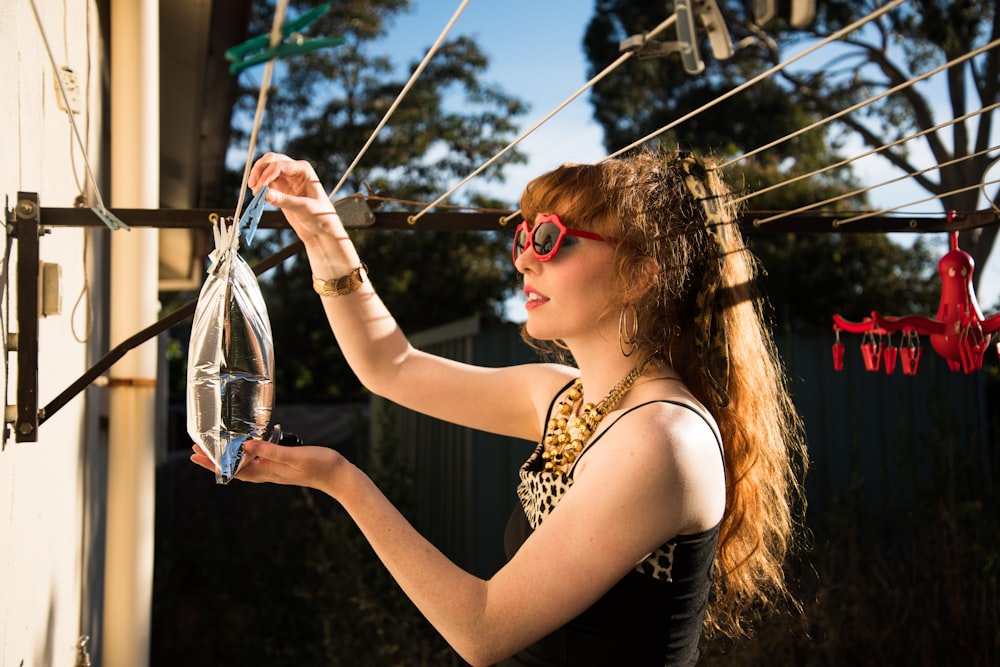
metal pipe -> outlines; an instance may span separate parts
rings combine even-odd
[[[142,667],[149,664],[152,591],[154,528],[157,350],[153,341],[131,350],[111,368],[109,384],[109,437],[107,524],[104,615],[101,664],[105,667]],[[111,4],[111,197],[114,207],[159,207],[159,8],[157,0],[113,0]],[[157,319],[158,232],[154,228],[111,232],[110,337],[114,344]]]

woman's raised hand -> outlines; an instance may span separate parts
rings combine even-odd
[[[331,231],[338,232],[342,229],[332,204],[312,165],[306,161],[293,159],[285,155],[274,153],[267,153],[254,164],[249,177],[249,185],[255,193],[265,186],[269,186],[267,201],[283,211],[290,224],[302,240],[306,241],[312,236],[317,236]]]

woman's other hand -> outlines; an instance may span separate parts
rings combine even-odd
[[[341,454],[330,448],[314,446],[284,446],[261,440],[248,440],[244,445],[244,455],[250,460],[239,471],[235,478],[243,481],[259,483],[263,482],[307,487],[316,489],[332,494],[336,473],[349,464]],[[216,472],[216,466],[199,444],[194,444],[190,460],[209,471]]]

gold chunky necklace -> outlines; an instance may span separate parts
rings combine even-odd
[[[653,360],[652,354],[626,375],[598,404],[587,403],[580,407],[583,397],[583,388],[582,379],[577,378],[564,397],[557,405],[553,417],[547,422],[547,429],[543,442],[544,448],[542,454],[545,472],[566,474],[578,457],[604,417],[614,409],[633,384],[645,371]]]

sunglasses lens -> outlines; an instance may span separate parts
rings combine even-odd
[[[533,248],[536,254],[541,257],[553,252],[560,237],[561,231],[554,223],[548,222],[543,222],[535,226],[533,233]]]
[[[528,242],[528,232],[522,224],[515,234],[513,247],[515,260],[523,253]]]

